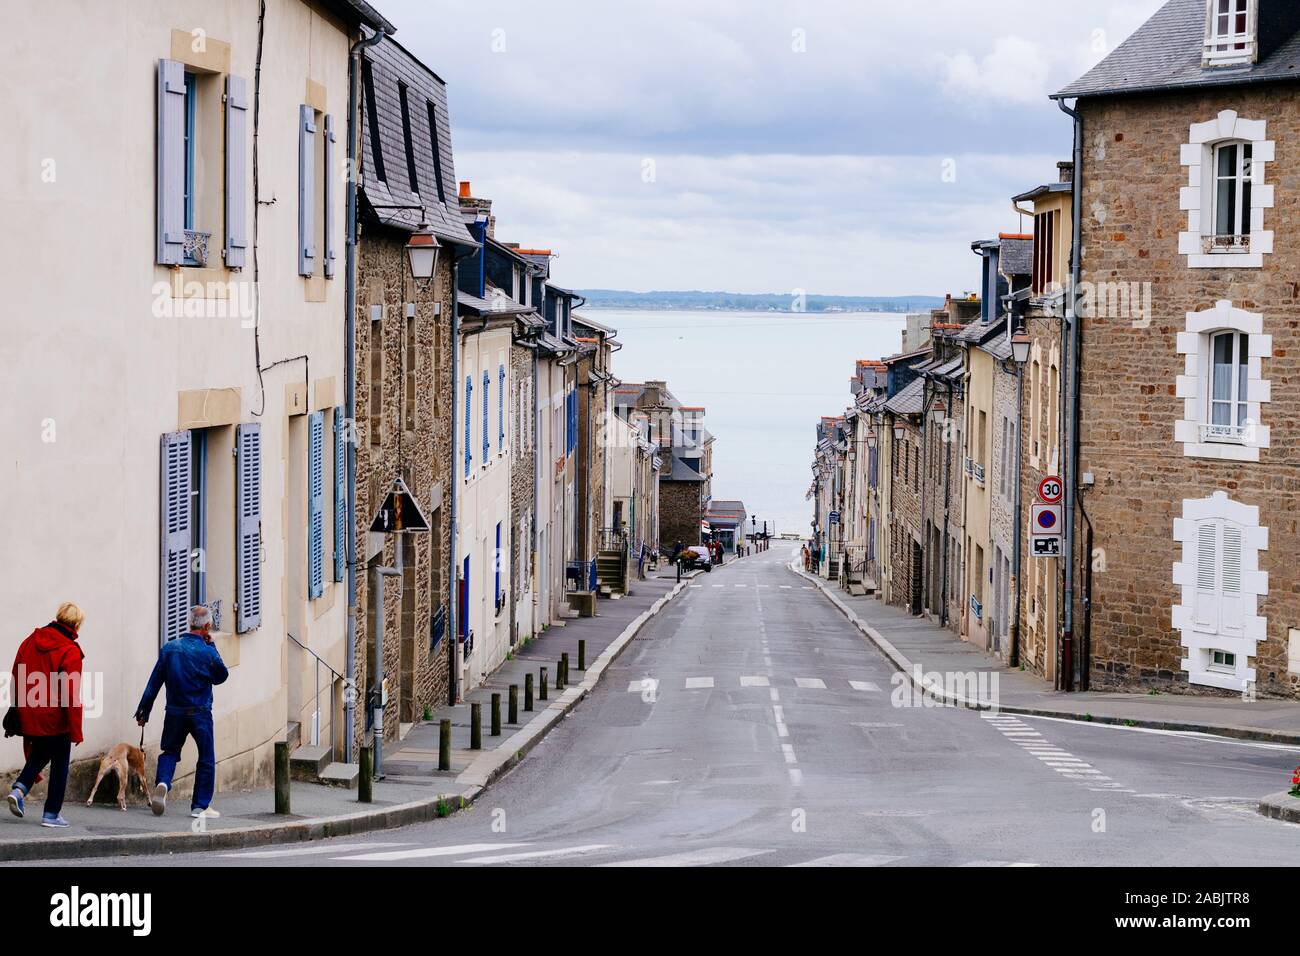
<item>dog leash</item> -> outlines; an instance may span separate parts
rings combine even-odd
[[[143,752],[144,748],[145,738],[145,728],[141,726],[141,732],[139,749]]]

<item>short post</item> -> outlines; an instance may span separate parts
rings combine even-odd
[[[585,660],[585,639],[580,639],[578,646],[578,667],[580,671],[586,671]]]
[[[676,580],[679,584],[681,580],[682,564],[680,557],[676,561]]]
[[[481,702],[475,701],[470,704],[471,710],[471,738],[470,749],[475,750],[481,749]]]
[[[290,750],[288,741],[276,741],[274,749],[275,789],[274,793],[275,813],[279,815],[290,815]]]
[[[372,764],[372,748],[368,746],[361,746],[359,753],[358,802],[367,803],[372,802],[373,771]]]
[[[515,684],[509,685],[508,698],[508,723],[514,725],[518,723],[518,707],[519,687]]]
[[[451,719],[440,719],[439,750],[439,761],[438,770],[443,771],[451,771]]]
[[[533,674],[529,673],[525,675],[524,696],[524,709],[527,713],[533,711],[534,685],[534,678]]]
[[[556,664],[557,672],[555,678],[555,688],[557,692],[562,692],[565,687],[564,660],[563,654]]]
[[[540,686],[539,699],[545,702],[548,698],[548,668],[543,665],[540,669]]]
[[[570,664],[568,651],[562,654],[562,663],[564,675],[564,683],[566,688],[569,686],[569,664]]]
[[[491,694],[491,736],[501,736],[502,731],[501,726],[501,695],[498,691]]]

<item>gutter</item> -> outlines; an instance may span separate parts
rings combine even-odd
[[[346,555],[348,596],[346,623],[346,680],[351,692],[344,695],[344,762],[352,763],[355,713],[357,587],[356,456],[355,426],[356,410],[356,347],[355,338],[357,231],[357,176],[348,177],[346,194],[345,287],[345,415],[352,428],[351,440],[346,442],[346,470],[348,530]],[[370,37],[354,42],[349,50],[348,71],[348,131],[347,154],[349,170],[357,170],[359,63],[362,49],[379,43],[387,34],[381,29]]]
[[[1062,402],[1062,414],[1065,419],[1065,441],[1062,449],[1065,474],[1064,525],[1064,600],[1062,634],[1063,649],[1066,655],[1065,667],[1060,669],[1066,679],[1066,691],[1080,686],[1079,674],[1082,663],[1073,652],[1073,631],[1075,512],[1078,495],[1077,478],[1078,456],[1079,384],[1078,365],[1080,334],[1077,307],[1081,270],[1081,204],[1083,161],[1082,117],[1077,111],[1066,106],[1063,100],[1057,100],[1058,107],[1073,119],[1074,148],[1072,186],[1072,221],[1071,286],[1066,301],[1066,324],[1063,328],[1063,337],[1068,333],[1068,353],[1066,374],[1067,400]]]

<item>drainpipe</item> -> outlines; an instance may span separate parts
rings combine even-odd
[[[1074,514],[1077,496],[1079,390],[1078,362],[1080,339],[1077,306],[1081,269],[1081,186],[1083,162],[1082,118],[1077,111],[1066,106],[1063,100],[1057,100],[1059,108],[1073,119],[1074,161],[1072,192],[1072,221],[1071,284],[1065,303],[1069,336],[1067,369],[1068,413],[1065,409],[1067,402],[1061,402],[1066,421],[1065,440],[1063,447],[1065,496],[1064,505],[1064,545],[1065,559],[1063,645],[1067,657],[1065,670],[1069,685],[1064,689],[1072,690],[1080,685],[1079,675],[1081,662],[1073,652],[1074,548]]]
[[[348,686],[344,694],[344,718],[345,762],[352,763],[355,713],[357,582],[356,538],[357,534],[356,505],[355,385],[356,381],[355,335],[357,234],[357,130],[359,69],[361,49],[378,43],[386,35],[382,29],[370,37],[356,42],[350,48],[348,66],[348,88],[349,92],[347,152],[349,174],[346,191],[345,294],[345,416],[352,429],[346,444],[347,534],[347,570],[348,602],[346,624],[346,677]]]
[[[1019,623],[1021,618],[1022,602],[1021,588],[1022,502],[1021,477],[1023,449],[1022,411],[1023,407],[1023,366],[1017,363],[1016,465],[1014,511],[1013,555],[1011,585],[1014,597],[1014,611],[1009,629],[1009,647],[1008,666],[1014,668],[1019,667]]]
[[[457,627],[458,606],[457,555],[458,489],[461,479],[458,469],[460,460],[457,447],[460,430],[458,425],[460,332],[458,299],[459,283],[459,261],[474,253],[475,249],[470,246],[457,253],[451,262],[451,337],[452,359],[451,420],[452,457],[449,476],[450,496],[450,519],[448,557],[448,613],[447,636],[448,674],[448,704],[454,706],[459,698],[459,681],[457,657],[459,638]]]
[[[950,488],[951,466],[951,441],[945,441],[944,460],[944,495],[943,538],[941,542],[942,568],[940,624],[946,627],[948,623],[948,606],[949,602],[948,585],[950,571],[949,567],[950,535],[950,516],[951,492]],[[951,381],[946,381],[946,404],[949,416],[955,409]]]

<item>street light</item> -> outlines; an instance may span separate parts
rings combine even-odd
[[[420,288],[426,288],[435,273],[441,247],[426,221],[422,223],[412,234],[405,248],[412,277]]]
[[[903,424],[895,422],[894,429],[893,428],[895,441],[902,441],[904,437],[905,431]]]
[[[1011,344],[1014,361],[1019,365],[1023,366],[1028,360],[1032,342],[1031,338],[1022,325],[1011,338]]]

